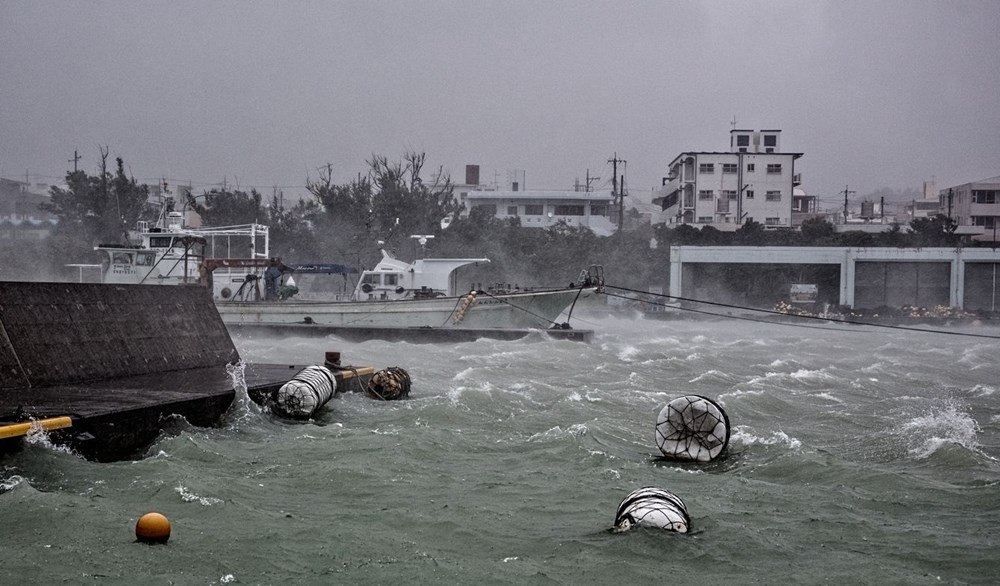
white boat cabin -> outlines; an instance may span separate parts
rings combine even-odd
[[[382,249],[382,259],[373,269],[363,271],[353,296],[354,300],[362,301],[373,300],[394,300],[410,298],[453,296],[467,292],[458,288],[456,271],[461,267],[491,262],[486,258],[446,259],[419,259],[410,264],[397,259]]]

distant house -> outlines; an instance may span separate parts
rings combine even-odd
[[[0,240],[12,240],[31,239],[38,240],[46,238],[57,221],[53,215],[39,209],[39,204],[50,201],[47,193],[37,191],[43,187],[47,187],[0,177]]]
[[[611,218],[614,199],[609,190],[592,191],[586,190],[523,190],[523,182],[513,181],[502,189],[497,186],[488,186],[480,183],[478,165],[467,165],[465,183],[454,183],[454,193],[462,207],[461,215],[466,218],[473,208],[488,208],[491,215],[499,219],[518,218],[522,227],[537,228],[546,228],[563,222],[571,226],[587,227],[598,235],[605,236],[613,234],[617,228]]]
[[[801,176],[795,172],[794,163],[803,153],[782,152],[780,146],[780,130],[735,130],[730,131],[730,152],[684,152],[673,159],[668,167],[668,175],[663,178],[662,188],[652,201],[663,209],[662,219],[669,226],[688,224],[698,227],[709,225],[722,230],[733,231],[751,219],[769,228],[791,228],[815,214],[816,198],[794,189],[801,184]]]
[[[1000,222],[1000,176],[989,178],[944,189],[939,192],[939,210],[956,221],[960,230],[965,227],[973,233],[972,240],[997,242],[997,234]]]
[[[465,199],[466,213],[477,207],[488,207],[495,217],[503,219],[515,217],[519,218],[522,227],[545,228],[555,225],[561,221],[571,226],[587,227],[597,235],[606,236],[613,234],[616,228],[610,218],[613,199],[611,191],[531,191],[506,190],[479,190],[468,192]]]

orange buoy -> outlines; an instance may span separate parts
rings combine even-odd
[[[171,529],[169,520],[162,514],[154,512],[150,512],[142,516],[137,522],[135,531],[138,541],[146,543],[166,543],[170,535]]]

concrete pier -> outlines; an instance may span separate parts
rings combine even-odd
[[[236,385],[227,372],[227,366],[240,360],[236,349],[210,297],[201,287],[0,282],[0,427],[39,419],[68,416],[73,425],[50,432],[53,441],[70,445],[75,451],[92,460],[107,461],[138,456],[160,433],[164,419],[177,414],[195,426],[217,425],[236,397]],[[248,365],[243,373],[250,398],[262,401],[301,369],[302,365]],[[19,447],[20,437],[0,438],[0,452]],[[322,363],[322,352],[317,352],[317,363]]]

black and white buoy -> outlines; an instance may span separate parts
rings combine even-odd
[[[326,404],[336,391],[337,385],[335,375],[325,366],[313,365],[306,367],[300,371],[277,391],[274,401],[275,409],[281,413],[290,417],[306,419],[312,417],[322,406]]]
[[[623,532],[638,526],[657,528],[680,533],[687,533],[690,526],[690,519],[685,505],[681,499],[669,491],[654,487],[645,487],[634,491],[624,498],[618,507],[615,519],[613,531],[618,532]]]
[[[656,442],[663,455],[672,459],[703,462],[711,461],[724,451],[730,439],[730,426],[727,414],[720,405],[708,398],[697,395],[687,395],[671,401],[659,413],[656,425]]]

